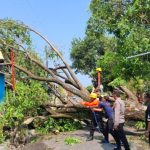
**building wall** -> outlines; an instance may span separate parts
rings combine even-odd
[[[1,103],[4,99],[5,93],[5,79],[4,74],[1,74],[0,72],[0,101]]]

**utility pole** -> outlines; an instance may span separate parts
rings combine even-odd
[[[98,90],[100,90],[102,94],[103,92],[103,86],[101,80],[101,75],[102,69],[101,68],[97,68],[96,70],[98,74],[97,73],[98,81],[98,87],[97,85]]]
[[[15,90],[15,66],[14,68],[15,60],[15,54],[13,48],[11,51],[11,70],[12,82],[12,86],[14,92]]]

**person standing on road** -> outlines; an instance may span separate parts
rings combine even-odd
[[[113,136],[116,142],[117,146],[117,147],[113,149],[115,150],[121,150],[121,141],[123,145],[124,145],[125,149],[126,150],[130,150],[130,149],[125,133],[123,128],[125,120],[125,105],[123,100],[121,100],[120,93],[120,91],[116,90],[113,91],[113,96],[115,100],[114,107],[113,105],[114,110],[113,119],[114,125]]]
[[[87,138],[86,141],[90,141],[93,140],[95,129],[96,131],[96,127],[98,127],[99,130],[103,133],[104,126],[103,123],[101,112],[93,111],[91,109],[91,117],[90,130],[90,134]],[[89,102],[82,102],[80,103],[88,108],[92,109],[94,107],[98,107],[98,106],[100,102],[97,98],[97,94],[95,93],[91,93],[89,97],[91,98],[91,101]]]
[[[146,136],[148,136],[149,146],[150,144],[150,91],[146,93],[145,97],[145,101],[147,105],[147,108],[145,114],[146,128]]]

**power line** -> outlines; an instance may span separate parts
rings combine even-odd
[[[129,59],[136,57],[142,56],[150,54],[150,52],[145,52],[147,53],[143,53],[135,55],[133,55],[126,58]]]

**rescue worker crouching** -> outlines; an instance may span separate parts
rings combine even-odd
[[[91,117],[90,130],[90,134],[87,138],[86,141],[90,141],[93,140],[94,132],[96,129],[97,126],[102,133],[103,133],[104,126],[103,123],[102,119],[102,115],[100,113],[102,112],[92,111],[91,112]],[[88,108],[92,108],[91,109],[94,107],[98,107],[99,103],[99,99],[97,99],[97,94],[95,93],[91,93],[89,97],[91,98],[91,101],[89,102],[82,102],[80,103]]]

